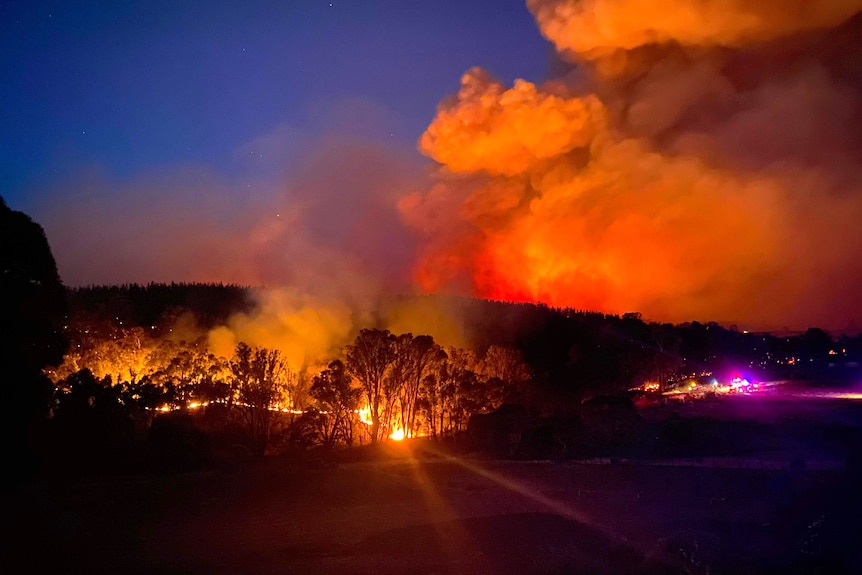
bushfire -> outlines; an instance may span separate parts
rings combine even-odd
[[[275,434],[313,444],[360,443],[428,436],[445,436],[464,429],[471,414],[493,410],[516,392],[531,376],[517,351],[492,345],[481,356],[468,349],[440,346],[431,336],[397,335],[383,329],[364,329],[334,357],[308,357],[296,368],[281,350],[239,343],[229,358],[211,352],[205,333],[193,339],[177,339],[172,329],[147,330],[125,326],[108,330],[91,327],[70,330],[74,342],[62,365],[49,373],[62,396],[81,394],[101,395],[94,390],[107,390],[112,400],[142,414],[213,411],[235,415],[229,418],[260,441],[269,441]]]

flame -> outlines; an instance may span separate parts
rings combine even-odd
[[[373,423],[371,416],[371,411],[369,405],[365,405],[356,411],[360,422],[370,427]],[[406,439],[407,435],[405,429],[397,422],[391,426],[391,432],[388,437],[392,440],[399,441]]]
[[[369,426],[373,425],[373,421],[371,417],[371,412],[370,407],[366,405],[357,411],[359,417],[359,421]]]

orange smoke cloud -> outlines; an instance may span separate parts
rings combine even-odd
[[[800,32],[834,27],[844,22],[862,9],[860,0],[833,0],[827,1],[799,0],[626,0],[527,0],[528,9],[535,15],[542,33],[560,49],[590,56],[604,55],[617,48],[628,50],[645,45],[674,41],[684,45],[735,46],[751,42],[766,41]]]
[[[862,234],[849,220],[862,216],[861,140],[851,127],[862,114],[858,85],[828,58],[849,50],[822,50],[814,56],[801,41],[782,40],[781,65],[769,66],[769,49],[751,53],[745,44],[839,25],[861,9],[862,2],[808,3],[674,0],[659,7],[635,0],[621,2],[529,0],[542,32],[561,50],[583,52],[599,64],[541,86],[518,80],[509,90],[478,68],[466,72],[457,95],[444,102],[418,145],[421,151],[441,164],[432,187],[402,198],[399,205],[403,220],[425,240],[414,276],[427,291],[470,290],[479,296],[619,313],[636,310],[663,321],[728,320],[763,326],[825,323],[837,327],[862,318],[862,308],[844,287],[862,276],[855,252],[862,244]],[[846,23],[840,36],[859,49],[859,17]],[[628,50],[659,42],[676,42],[676,48],[626,54]],[[606,75],[605,57],[618,62],[622,50],[625,75]]]
[[[481,170],[500,175],[516,175],[526,170],[537,161],[554,157],[587,145],[605,125],[603,106],[596,97],[564,98],[540,92],[534,84],[521,80],[516,81],[512,89],[506,90],[483,70],[474,68],[462,76],[461,89],[453,106],[444,106],[420,140],[420,151],[457,172],[469,172]]]
[[[209,348],[217,355],[230,358],[237,344],[243,342],[255,346],[281,350],[293,369],[298,370],[332,355],[348,342],[354,328],[355,312],[341,299],[322,299],[287,288],[259,290],[255,293],[257,305],[254,313],[233,315],[227,324],[211,330],[208,335]]]

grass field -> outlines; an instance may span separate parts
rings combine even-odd
[[[150,573],[215,575],[295,573],[405,573],[571,574],[666,573],[853,573],[862,566],[855,548],[859,502],[843,466],[815,469],[800,467],[771,468],[739,465],[696,465],[699,460],[622,462],[504,461],[440,452],[427,442],[419,444],[391,444],[381,452],[355,452],[350,461],[301,463],[292,458],[270,458],[238,468],[165,475],[120,476],[32,482],[10,498],[4,518],[4,573]]]

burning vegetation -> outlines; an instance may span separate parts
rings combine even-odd
[[[71,310],[64,331],[71,344],[61,364],[47,372],[56,386],[53,408],[57,429],[89,420],[120,427],[96,436],[125,437],[132,443],[164,433],[158,430],[179,417],[211,439],[257,453],[299,447],[359,445],[420,437],[464,438],[471,420],[516,403],[537,430],[578,414],[584,401],[610,394],[648,395],[659,399],[663,392],[684,387],[704,372],[723,381],[732,368],[758,378],[845,378],[854,375],[862,352],[859,336],[834,339],[820,329],[787,336],[741,332],[714,324],[650,324],[636,314],[617,316],[525,304],[425,297],[381,303],[374,324],[339,323],[333,318],[368,317],[361,314],[327,314],[332,308],[286,294],[226,286],[177,284],[70,290]],[[440,330],[425,334],[392,330],[420,324],[433,314],[437,321],[424,324]],[[527,418],[515,422],[527,434]],[[547,437],[558,446],[557,429]]]
[[[395,334],[386,329],[353,328],[350,324],[329,330],[326,342],[322,337],[326,322],[316,323],[317,332],[301,329],[325,314],[307,307],[276,314],[285,324],[253,332],[248,327],[258,313],[271,314],[270,302],[280,296],[270,293],[258,298],[258,307],[233,314],[222,312],[222,319],[206,326],[196,323],[192,310],[170,309],[161,320],[144,328],[116,315],[99,318],[79,307],[64,328],[72,343],[61,365],[47,371],[57,386],[55,414],[62,421],[69,412],[68,405],[83,396],[93,409],[125,410],[144,434],[161,413],[217,412],[220,425],[236,434],[251,451],[262,453],[275,443],[331,446],[405,439],[419,436],[446,437],[464,430],[471,415],[495,409],[505,401],[517,399],[531,375],[518,350],[493,344],[477,353],[470,349],[440,345],[431,335]],[[77,302],[90,309],[115,310],[126,297],[92,306],[89,290],[78,290]],[[251,343],[240,340],[224,355],[224,339],[240,339],[245,333]],[[204,290],[203,286],[178,285],[168,288],[179,292]],[[228,297],[236,287],[212,287]],[[151,296],[159,295],[163,286],[150,286]],[[131,295],[140,290],[136,285],[125,290]]]

